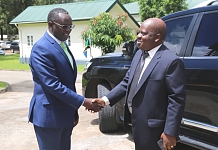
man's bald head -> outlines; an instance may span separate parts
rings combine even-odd
[[[150,18],[146,20],[141,24],[149,24],[150,28],[151,26],[151,31],[152,31],[157,34],[160,34],[161,36],[162,41],[166,40],[165,39],[167,30],[166,25],[164,21],[158,18]]]
[[[139,31],[139,34],[137,36],[137,45],[139,49],[148,51],[161,44],[163,44],[164,41],[166,36],[166,25],[164,21],[158,18],[150,18],[146,20],[141,24]]]

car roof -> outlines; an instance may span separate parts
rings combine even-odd
[[[194,8],[206,6],[217,4],[218,4],[218,0],[206,0],[193,7]]]
[[[179,11],[168,15],[161,18],[164,20],[165,20],[176,17],[186,15],[197,13],[206,12],[204,11],[209,11],[218,10],[218,5],[210,5],[208,6],[200,7],[187,10],[183,11]]]
[[[14,40],[11,42],[19,42],[19,40]]]

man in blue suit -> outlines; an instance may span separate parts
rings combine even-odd
[[[34,83],[34,90],[29,109],[29,121],[33,123],[39,147],[40,150],[70,150],[71,144],[71,136],[73,127],[77,125],[79,119],[78,110],[82,105],[88,109],[95,111],[99,111],[100,107],[96,105],[92,104],[92,99],[88,99],[76,93],[76,89],[75,84],[77,76],[77,69],[74,57],[65,42],[74,26],[71,18],[67,11],[61,8],[55,8],[49,12],[47,20],[48,22],[48,30],[34,45],[31,52],[29,65],[30,65],[31,70]]]
[[[136,150],[160,150],[160,149],[157,143],[162,138],[164,150],[168,150],[173,149],[176,145],[176,140],[177,140],[182,117],[184,110],[186,94],[185,91],[185,73],[184,65],[181,59],[174,54],[163,44],[166,34],[166,24],[161,19],[155,18],[149,18],[142,23],[137,37],[137,45],[140,50],[137,51],[132,61],[131,66],[123,80],[112,90],[104,97],[93,101],[99,103],[103,106],[110,103],[111,107],[125,96],[126,96],[125,114],[124,122],[127,127],[131,119],[134,141]],[[143,67],[138,79],[135,84],[136,73],[140,72],[139,65],[144,53],[148,53],[149,56],[145,56]]]

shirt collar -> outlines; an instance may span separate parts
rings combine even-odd
[[[61,42],[60,40],[59,40],[53,35],[48,31],[47,32],[60,46]]]
[[[153,57],[162,44],[159,45],[152,49],[148,51],[150,57],[153,58]]]

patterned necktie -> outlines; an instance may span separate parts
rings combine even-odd
[[[72,67],[72,69],[74,69],[73,64],[72,58],[68,51],[66,46],[64,42],[61,42],[60,46],[61,46],[68,58]]]
[[[142,54],[139,62],[136,69],[132,82],[130,88],[128,97],[127,102],[129,107],[133,106],[132,105],[132,100],[135,93],[135,91],[137,87],[138,83],[140,79],[139,79],[141,72],[143,68],[146,57],[150,56],[149,55],[149,53],[145,51],[142,51]]]

